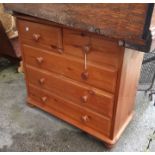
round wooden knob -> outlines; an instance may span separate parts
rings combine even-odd
[[[47,101],[47,97],[45,96],[43,97],[41,97],[41,101],[45,103]]]
[[[46,79],[42,78],[40,80],[39,78],[39,83],[42,84],[44,84],[45,80]]]
[[[82,119],[84,122],[88,122],[90,120],[88,116],[87,115],[83,115],[85,116],[82,116]]]
[[[84,71],[81,75],[81,76],[83,80],[87,80],[89,76],[89,75],[88,71]]]
[[[40,34],[35,34],[35,33],[31,36],[33,36],[33,40],[38,41],[39,41],[40,37],[41,37]]]
[[[87,45],[83,47],[83,52],[85,53],[89,53],[90,52],[91,46],[89,45]]]
[[[86,103],[88,99],[88,96],[86,95],[84,96],[82,96],[81,99],[83,103]]]
[[[37,57],[36,59],[39,64],[41,64],[43,61],[43,57]]]

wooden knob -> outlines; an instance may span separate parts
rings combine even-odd
[[[42,84],[44,84],[45,80],[46,79],[42,78],[40,80],[39,78],[39,83]]]
[[[40,34],[35,34],[34,32],[33,36],[33,40],[38,41],[39,41],[40,37]]]
[[[89,75],[88,71],[84,71],[81,75],[81,76],[83,80],[87,80],[89,76]]]
[[[45,103],[47,101],[47,97],[45,96],[43,97],[41,97],[41,101]]]
[[[82,116],[82,119],[84,122],[88,122],[90,120],[88,116],[87,115],[83,115],[85,116]]]
[[[84,96],[82,96],[81,99],[83,103],[86,103],[88,100],[88,96],[86,95]]]
[[[37,57],[36,59],[39,64],[41,64],[43,61],[43,57]]]
[[[85,53],[89,53],[90,52],[91,46],[89,45],[87,45],[83,47],[83,52]]]

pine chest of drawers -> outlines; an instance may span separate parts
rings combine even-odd
[[[28,94],[28,103],[36,106],[72,124],[109,144],[114,144],[121,133],[132,117],[133,113],[134,98],[136,90],[135,86],[137,82],[139,74],[139,70],[143,54],[134,52],[133,51],[120,46],[116,40],[109,40],[101,36],[66,28],[58,25],[52,24],[48,25],[43,23],[35,22],[23,19],[18,19],[18,25],[25,72]]]
[[[87,18],[82,14],[92,5],[69,5],[63,4],[59,5],[55,4],[48,6],[44,4],[44,11],[40,16],[47,17],[51,16],[54,22],[19,14],[15,14],[17,18],[17,25],[19,32],[20,43],[21,47],[23,60],[26,83],[28,95],[27,102],[31,105],[38,107],[63,120],[75,126],[105,142],[109,147],[116,143],[123,131],[130,121],[133,115],[134,104],[136,92],[143,56],[142,52],[137,51],[133,43],[138,44],[137,49],[144,51],[148,48],[145,47],[145,39],[143,40],[137,36],[142,34],[141,30],[142,30],[144,22],[144,18],[143,17],[148,6],[144,4],[131,4],[133,9],[131,13],[138,20],[129,24],[123,21],[125,19],[118,17],[120,21],[116,21],[115,16],[111,16],[112,18],[109,22],[104,25],[100,19],[100,23],[95,22],[102,16],[106,20],[106,13],[100,12],[102,14],[96,14],[96,21]],[[101,8],[108,9],[112,12],[115,7],[126,9],[125,13],[129,11],[130,4],[124,5],[117,5],[103,4],[99,7],[97,3],[94,6],[94,11],[90,10],[89,18],[94,12]],[[105,37],[102,35],[84,30],[84,27],[89,27],[90,21],[97,26],[103,27],[105,34],[114,37]],[[8,4],[8,8],[10,8],[17,12],[33,15],[33,5],[28,4],[27,10],[21,9],[22,4],[18,5]],[[54,11],[59,14],[61,9],[64,14],[61,16],[62,22],[51,12],[46,14],[49,10]],[[67,12],[64,10],[69,7],[71,21],[65,16]],[[127,25],[122,28],[122,32],[119,33],[119,27],[121,22]],[[36,11],[34,15],[38,17],[40,12]],[[79,16],[81,16],[81,24],[79,27]],[[124,38],[125,42],[119,41],[119,38]],[[66,22],[70,23],[71,27],[65,25]],[[117,30],[112,24],[117,23]],[[42,4],[37,4],[38,8]],[[136,38],[132,38],[129,34],[130,34]],[[80,8],[86,8],[81,11]],[[107,27],[109,23],[109,32]],[[88,21],[88,25],[84,23]],[[116,39],[116,34],[119,37]],[[144,11],[139,12],[140,9]],[[73,25],[71,24],[73,20]]]

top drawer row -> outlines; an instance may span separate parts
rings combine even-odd
[[[89,47],[89,53],[87,54],[88,60],[88,61],[93,62],[99,64],[106,64],[118,67],[119,65],[123,49],[123,48],[120,47],[116,41],[112,41],[106,40],[102,37],[101,36],[83,32],[68,29],[59,27],[57,26],[46,25],[38,23],[36,23],[24,20],[18,20],[18,25],[21,37],[21,42],[29,45],[55,52],[67,54],[78,57],[79,58],[83,58],[84,54],[83,49]]]

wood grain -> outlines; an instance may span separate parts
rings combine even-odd
[[[84,59],[83,61],[75,58],[74,57],[70,57],[65,55],[61,55],[56,53],[50,52],[32,47],[30,46],[24,45],[23,47],[23,51],[25,59],[26,59],[26,63],[32,66],[38,67],[38,68],[59,74],[60,74],[69,78],[75,80],[82,82],[86,84],[90,84],[92,86],[108,91],[113,93],[115,90],[117,75],[117,69],[113,67],[105,65],[103,66],[99,66],[89,63],[88,64],[88,69],[89,77],[87,80],[83,80],[81,76],[81,75],[84,71]],[[39,63],[38,62],[37,58],[39,58],[43,59],[43,62]]]
[[[105,135],[105,136],[109,136],[110,124],[110,120],[98,114],[86,109],[71,102],[65,100],[65,99],[48,92],[42,90],[37,88],[32,85],[30,85],[29,95],[30,99],[35,101],[37,102],[36,106],[42,106],[43,109],[52,109],[69,117],[74,120],[78,121],[81,125],[81,128],[83,128],[83,126],[87,126]],[[47,99],[46,101],[42,101],[42,97],[47,97]],[[88,120],[84,120],[83,117],[86,116],[88,117]],[[71,121],[70,123],[72,123]],[[59,115],[58,116],[59,118]]]
[[[133,112],[135,100],[136,93],[138,82],[140,75],[141,64],[143,59],[143,53],[141,52],[139,53],[134,51],[130,49],[125,49],[125,53],[124,55],[122,67],[121,71],[120,80],[118,84],[118,96],[116,100],[116,107],[114,117],[115,118],[114,122],[114,126],[113,137],[116,137],[119,130],[121,130],[121,129],[125,122],[126,122]]]
[[[72,28],[79,29],[85,31],[103,35],[110,38],[114,38],[118,40],[122,40],[126,43],[124,45],[131,48],[138,49],[148,52],[150,47],[151,40],[147,40],[150,35],[150,31],[149,30],[151,18],[154,16],[152,15],[154,4],[134,3],[116,3],[118,4],[113,3],[107,4],[109,3],[103,3],[101,4],[6,4],[4,5],[6,9],[11,10],[15,12],[21,13],[33,16],[64,25]]]
[[[102,91],[92,87],[76,82],[64,77],[52,73],[37,69],[38,68],[31,67],[27,65],[26,69],[29,83],[34,85],[42,89],[45,89],[58,95],[77,104],[90,109],[105,116],[112,117],[113,108],[114,96],[114,95],[107,92]],[[83,96],[84,98],[86,95],[86,101],[83,100]],[[42,79],[42,83],[41,81]]]
[[[93,32],[97,32],[106,36],[110,36],[124,38],[122,37],[130,38],[134,39],[138,37],[140,38],[142,34],[143,30],[144,21],[147,9],[147,4],[125,4],[121,3],[123,4],[5,4],[5,7],[12,10],[37,17],[42,18],[53,21],[60,24],[67,25],[71,27],[86,30]]]
[[[48,44],[44,42],[39,42],[34,44],[26,38],[33,35],[27,35],[19,26],[19,33],[21,42],[21,46],[28,94],[28,100],[29,104],[34,105],[67,122],[83,130],[105,142],[109,145],[115,144],[128,124],[131,120],[133,115],[134,103],[136,91],[136,88],[140,72],[141,62],[142,64],[143,53],[133,50],[121,47],[119,47],[116,40],[111,39],[81,31],[68,29],[60,25],[45,22],[41,20],[28,17],[29,25],[33,26],[39,23],[33,30],[38,32],[43,29],[43,35],[47,40]],[[51,42],[61,42],[61,46],[63,50],[63,54],[52,50],[48,50],[47,45]],[[85,80],[81,78],[81,74],[84,70],[84,53],[83,49],[88,52],[87,55],[87,63],[89,78]],[[21,25],[26,20],[25,17],[20,16],[18,20]],[[52,36],[47,33],[53,31],[54,36]]]
[[[28,21],[23,20],[19,20],[18,23],[18,28],[20,29],[21,35],[21,41],[26,44],[40,48],[41,48],[54,51],[56,52],[60,52],[57,50],[62,49],[62,32],[61,28],[58,27],[45,25],[37,23],[33,23]]]
[[[116,67],[114,68],[119,68],[120,64],[120,58],[123,53],[124,48],[119,46],[117,41],[115,40],[109,40],[104,37],[97,35],[92,35],[92,34],[79,31],[76,31],[68,29],[63,29],[63,40],[64,52],[73,56],[83,59],[84,55],[83,48],[84,46],[89,45],[90,47],[90,51],[87,55],[87,58],[89,62],[92,62],[101,65],[101,66],[106,64]]]

